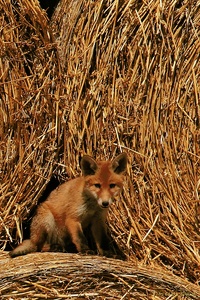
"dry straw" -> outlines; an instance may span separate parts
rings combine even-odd
[[[109,213],[109,225],[112,236],[131,264],[136,261],[144,265],[159,266],[164,274],[168,270],[192,282],[198,288],[200,272],[199,199],[200,176],[199,165],[200,156],[199,145],[200,110],[199,106],[200,66],[199,62],[200,44],[200,1],[99,1],[60,1],[50,22],[36,0],[5,1],[0,0],[1,37],[0,42],[0,161],[1,165],[0,208],[0,243],[3,250],[23,239],[22,221],[27,222],[49,180],[55,173],[61,180],[73,177],[80,173],[79,160],[82,154],[86,153],[102,159],[110,159],[122,150],[129,154],[129,162],[126,184],[122,196]],[[181,292],[171,296],[156,292],[151,294],[162,299],[186,299],[187,295]],[[158,299],[148,297],[149,290],[157,290],[152,283],[146,284],[144,279],[145,288],[136,299]],[[129,281],[126,291],[118,299],[129,299],[126,293],[132,286]],[[80,299],[95,299],[95,295],[79,296]],[[88,280],[87,285],[95,286],[95,282]],[[108,299],[102,295],[98,294],[99,299]],[[72,293],[65,286],[66,292]]]

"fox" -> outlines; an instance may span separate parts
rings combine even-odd
[[[56,244],[64,252],[70,242],[73,244],[78,252],[87,254],[92,252],[88,245],[88,241],[84,233],[85,229],[90,226],[92,235],[95,242],[98,254],[107,256],[109,252],[109,244],[110,240],[107,233],[107,226],[106,222],[109,207],[113,202],[115,198],[121,191],[123,187],[124,177],[127,166],[127,153],[120,153],[114,160],[102,161],[97,161],[89,155],[84,155],[81,160],[80,164],[82,176],[70,180],[60,185],[54,190],[50,194],[45,201],[38,206],[36,213],[32,220],[30,228],[30,239],[25,240],[9,253],[12,258],[34,252],[41,252],[46,243],[50,246],[50,251],[54,251]]]

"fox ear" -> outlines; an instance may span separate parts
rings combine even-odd
[[[84,155],[81,160],[80,166],[81,164],[81,169],[82,171],[84,176],[90,175],[94,175],[98,167],[97,168],[97,164],[96,162],[93,158],[88,155]]]
[[[120,174],[124,172],[126,170],[128,158],[127,159],[127,155],[126,153],[122,153],[116,157],[112,162],[112,168],[115,173]]]

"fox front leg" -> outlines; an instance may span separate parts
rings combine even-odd
[[[96,244],[99,255],[110,256],[112,256],[112,252],[110,250],[110,243],[111,243],[110,239],[107,234],[107,227],[105,221],[100,218],[99,219],[99,220],[95,218],[95,219],[92,224],[91,230]]]
[[[72,219],[68,219],[67,221],[66,219],[66,227],[69,234],[71,238],[72,242],[75,246],[78,252],[83,253],[90,253],[90,251],[87,240],[83,232],[82,228],[81,223]]]

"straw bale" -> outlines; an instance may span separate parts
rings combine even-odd
[[[53,161],[56,155],[59,143],[58,138],[59,130],[57,125],[58,111],[59,88],[55,90],[55,86],[59,83],[59,66],[57,60],[57,52],[55,43],[53,43],[51,32],[48,25],[48,19],[41,9],[37,1],[19,1],[15,2],[11,1],[0,1],[1,19],[1,36],[0,59],[1,81],[0,90],[1,100],[0,104],[1,130],[1,152],[0,156],[1,168],[1,187],[0,191],[1,213],[0,219],[1,229],[1,244],[4,248],[8,240],[12,241],[12,230],[17,227],[18,235],[21,239],[21,231],[20,226],[22,219],[26,219],[37,202],[39,196],[52,172]]]
[[[1,256],[1,266],[3,271],[0,271],[0,291],[1,299],[13,298],[15,299],[24,297],[24,299],[142,299],[199,299],[200,287],[190,283],[186,280],[173,275],[169,272],[164,274],[159,268],[145,268],[139,265],[114,259],[103,258],[96,256],[84,256],[72,254],[50,253],[42,253],[27,255],[23,261],[23,267],[21,258],[9,259],[4,252]]]
[[[200,178],[199,163],[200,154],[199,149],[199,119],[200,115],[199,102],[200,64],[198,63],[200,46],[198,35],[200,12],[197,2],[161,1],[111,1],[107,2],[97,1],[69,1],[63,0],[55,12],[53,19],[53,28],[58,44],[63,70],[66,75],[65,83],[72,109],[68,119],[68,133],[65,153],[72,153],[73,150],[86,152],[97,157],[112,157],[116,151],[124,150],[129,153],[129,164],[127,181],[122,198],[110,212],[109,222],[112,234],[127,257],[141,260],[146,263],[153,262],[165,265],[179,275],[183,274],[192,281],[198,282],[200,257],[199,256],[199,182]]]
[[[1,183],[0,196],[1,246],[3,250],[9,243],[21,241],[23,235],[22,220],[27,221],[52,175],[56,174],[61,180],[80,174],[79,160],[83,152],[92,155],[98,159],[112,159],[118,152],[125,151],[129,154],[129,163],[126,183],[120,200],[115,203],[109,215],[109,228],[113,238],[128,260],[141,263],[145,266],[161,266],[163,274],[169,271],[190,281],[198,288],[200,272],[200,258],[199,254],[200,242],[199,228],[200,150],[200,110],[199,106],[200,90],[200,40],[200,8],[199,1],[139,1],[135,0],[111,1],[83,1],[61,0],[50,22],[37,1],[20,0],[16,2],[0,0],[2,32],[0,61],[1,67],[0,105],[1,123]],[[140,289],[142,294],[148,290],[153,300],[153,293],[147,288],[148,284],[145,280],[145,291]],[[124,292],[117,297],[123,299]],[[128,288],[134,286],[128,281]],[[177,297],[173,294],[170,299]]]

